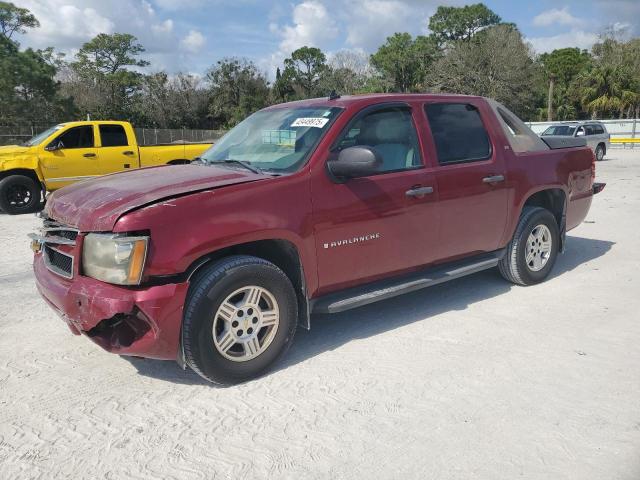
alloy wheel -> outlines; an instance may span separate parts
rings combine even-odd
[[[273,294],[264,288],[256,286],[246,286],[231,293],[220,305],[215,315],[213,323],[213,339],[215,347],[221,355],[230,360],[238,362],[248,361],[262,354],[269,346],[275,337],[280,321],[280,316],[277,302]]]

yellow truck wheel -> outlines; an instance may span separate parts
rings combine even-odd
[[[30,177],[23,175],[10,175],[0,181],[0,209],[6,213],[12,215],[35,212],[41,208],[41,201],[42,191],[40,186]]]

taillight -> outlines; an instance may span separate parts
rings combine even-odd
[[[591,174],[592,181],[595,180],[596,172],[596,160],[595,153],[592,152]]]

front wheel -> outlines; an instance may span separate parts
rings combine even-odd
[[[230,385],[256,377],[268,369],[289,347],[293,339],[297,324],[297,302],[295,292],[289,279],[277,266],[260,258],[249,256],[232,256],[215,263],[196,276],[191,286],[185,307],[183,327],[183,344],[186,361],[192,369],[207,380],[220,385]]]
[[[5,178],[0,181],[0,209],[11,215],[30,213],[34,212],[40,209],[41,205],[42,188],[31,178],[23,175],[12,175]]]
[[[547,278],[551,271],[556,260],[559,249],[559,231],[556,219],[551,212],[543,208],[537,207],[525,207],[519,220],[514,236],[498,266],[500,272],[504,278],[513,283],[521,285],[531,285],[541,282]]]

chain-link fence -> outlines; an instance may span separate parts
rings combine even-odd
[[[168,144],[184,142],[191,143],[213,143],[224,135],[225,131],[217,130],[202,130],[180,129],[164,129],[142,128],[136,128],[135,130],[139,145],[147,145]]]
[[[139,145],[145,145],[168,144],[185,142],[190,143],[214,143],[227,132],[220,130],[167,129],[143,128],[136,128],[135,131]],[[0,126],[0,145],[10,145],[21,144],[28,140],[35,135],[49,128],[51,125],[41,126]]]

